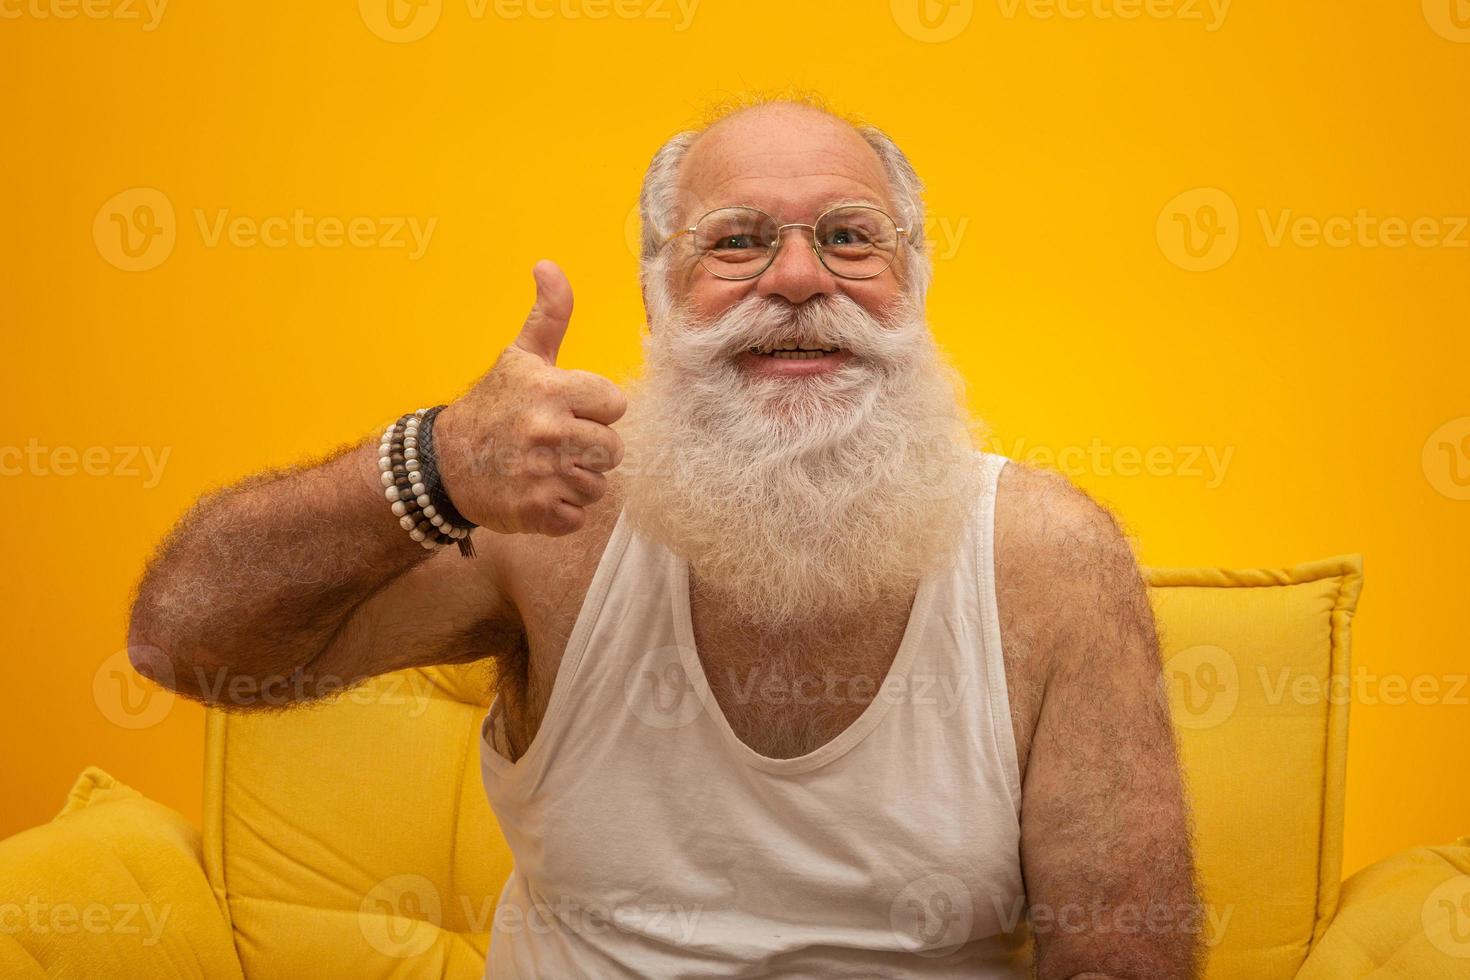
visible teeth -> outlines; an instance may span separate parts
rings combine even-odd
[[[820,347],[790,343],[765,346],[757,346],[750,348],[751,352],[762,355],[792,357],[808,355],[814,357],[838,352],[839,348],[834,346],[824,346]]]
[[[771,357],[782,359],[814,359],[824,356],[824,351],[818,350],[787,350],[783,349],[772,352]]]

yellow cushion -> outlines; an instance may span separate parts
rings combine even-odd
[[[1265,980],[1293,978],[1335,911],[1340,881],[1350,628],[1362,582],[1361,556],[1351,554],[1283,569],[1145,569],[1163,646],[1164,672],[1192,799],[1197,833],[1197,860],[1210,913],[1205,936],[1212,945],[1207,977]]]
[[[124,786],[99,769],[89,768],[78,778],[61,813],[53,821],[0,842],[0,976],[8,978],[189,978],[223,980],[242,977],[230,935],[202,872],[199,834],[179,815]]]
[[[209,878],[228,912],[246,975],[378,978],[413,976],[479,977],[483,974],[493,910],[512,863],[483,792],[476,743],[493,676],[486,664],[407,671],[381,676],[330,703],[279,713],[231,714],[211,711],[207,731],[204,834]]]
[[[1414,978],[1420,980],[1470,977],[1470,838],[1463,838],[1449,846],[1416,848],[1394,855],[1360,871],[1342,885],[1340,910],[1301,972],[1298,980],[1353,980],[1369,976]]]
[[[277,714],[210,714],[206,763],[205,859],[211,882],[229,914],[246,974],[381,977],[412,975],[479,977],[495,903],[512,863],[481,787],[477,742],[492,676],[488,664],[388,674],[330,704]],[[1199,860],[1213,915],[1210,978],[1290,979],[1335,908],[1340,864],[1346,710],[1330,689],[1347,676],[1348,630],[1361,582],[1361,559],[1347,555],[1284,570],[1146,569],[1167,660],[1167,677],[1196,811]]]

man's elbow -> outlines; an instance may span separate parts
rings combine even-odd
[[[172,690],[175,682],[175,673],[172,663],[161,647],[151,642],[138,633],[130,629],[127,644],[128,655],[131,665],[136,672],[159,686]]]
[[[166,626],[135,611],[129,625],[127,640],[128,657],[133,668],[141,677],[175,694],[211,707],[227,710],[248,711],[280,709],[333,692],[317,690],[321,684],[308,684],[300,668],[287,671],[249,667],[235,651],[213,649],[181,637]]]
[[[1037,980],[1200,980],[1211,941],[1212,923],[1207,907],[1182,895],[1173,901],[1159,899],[1138,903],[1091,905],[1085,928],[1075,919],[1065,928],[1059,923],[1040,920],[1036,969]]]
[[[127,650],[130,663],[136,673],[156,685],[175,694],[208,703],[214,686],[208,682],[211,671],[200,652],[188,649],[165,629],[141,616],[135,609],[127,634]]]

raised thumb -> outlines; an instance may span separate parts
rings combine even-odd
[[[533,275],[536,285],[536,299],[531,311],[513,344],[540,357],[551,365],[555,364],[560,345],[568,327],[573,308],[573,293],[566,275],[553,261],[542,260],[533,267]]]

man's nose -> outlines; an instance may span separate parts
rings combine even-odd
[[[795,305],[802,303],[816,295],[832,295],[836,289],[836,279],[820,261],[814,249],[811,229],[804,227],[788,227],[782,233],[775,259],[757,280],[757,293],[762,296],[780,296]]]

